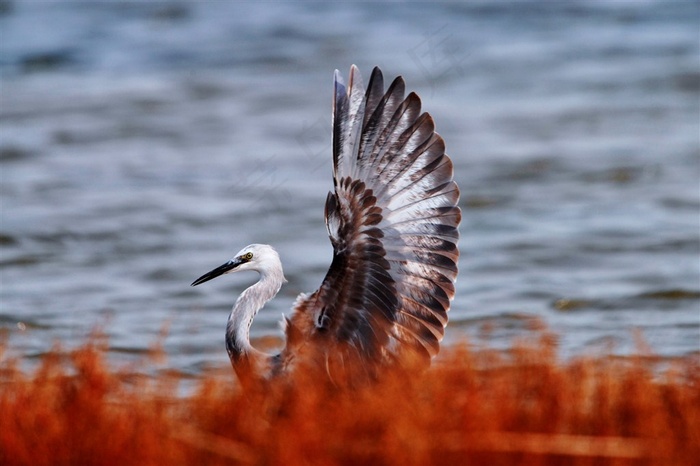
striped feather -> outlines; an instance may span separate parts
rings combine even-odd
[[[396,78],[385,92],[382,72],[375,67],[365,91],[358,68],[352,65],[347,87],[336,70],[333,109],[333,146],[334,191],[328,194],[325,214],[328,231],[334,251],[332,264],[320,288],[315,293],[298,297],[293,316],[287,326],[288,342],[286,354],[304,354],[326,365],[345,364],[345,358],[354,352],[363,361],[395,361],[408,352],[419,355],[427,361],[438,352],[448,318],[447,314],[455,291],[454,282],[457,276],[459,225],[462,216],[458,207],[459,190],[453,179],[452,162],[445,153],[444,141],[435,131],[433,119],[428,113],[421,113],[421,100],[415,93],[405,95],[405,84],[401,77]],[[309,339],[317,344],[307,345]]]

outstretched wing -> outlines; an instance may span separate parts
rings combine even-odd
[[[404,97],[405,87],[402,77],[396,78],[385,93],[382,72],[375,67],[365,92],[358,69],[352,65],[347,87],[336,70],[333,115],[333,145],[334,191],[328,194],[325,213],[327,227],[334,251],[332,264],[319,290],[308,296],[300,295],[287,328],[288,349],[305,343],[332,351],[342,345],[357,351],[361,357],[370,360],[399,356],[408,349],[429,359],[436,354],[448,320],[447,313],[455,291],[454,284],[457,274],[459,225],[461,214],[458,206],[459,190],[453,179],[452,162],[445,153],[444,141],[435,131],[431,115],[421,112],[421,101],[414,92]]]

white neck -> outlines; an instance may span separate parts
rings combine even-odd
[[[264,305],[277,294],[285,280],[281,267],[277,270],[260,272],[260,280],[248,288],[240,295],[235,304],[228,319],[226,333],[226,347],[235,370],[237,364],[249,359],[263,359],[265,355],[251,346],[249,337],[250,327],[255,316]]]

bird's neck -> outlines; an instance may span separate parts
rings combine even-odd
[[[259,366],[267,359],[266,355],[252,347],[249,336],[250,328],[254,317],[265,304],[277,294],[285,279],[280,268],[279,272],[261,272],[259,281],[245,290],[238,298],[229,316],[226,333],[226,344],[228,353],[235,370],[239,373],[239,368],[252,365]]]

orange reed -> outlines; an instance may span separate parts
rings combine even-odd
[[[188,395],[181,392],[181,380],[169,373],[147,377],[152,359],[145,358],[139,371],[112,368],[105,361],[105,346],[93,338],[75,351],[64,353],[57,349],[44,357],[38,368],[29,374],[19,369],[21,362],[0,350],[0,465],[207,465],[230,464],[255,465],[393,465],[685,465],[700,464],[700,363],[693,356],[665,362],[647,355],[624,358],[606,357],[581,357],[559,362],[553,336],[544,331],[530,343],[515,344],[507,351],[469,349],[466,345],[446,348],[431,369],[421,372],[392,372],[371,384],[352,387],[328,381],[311,372],[298,371],[286,381],[242,392],[231,369],[201,375]]]

